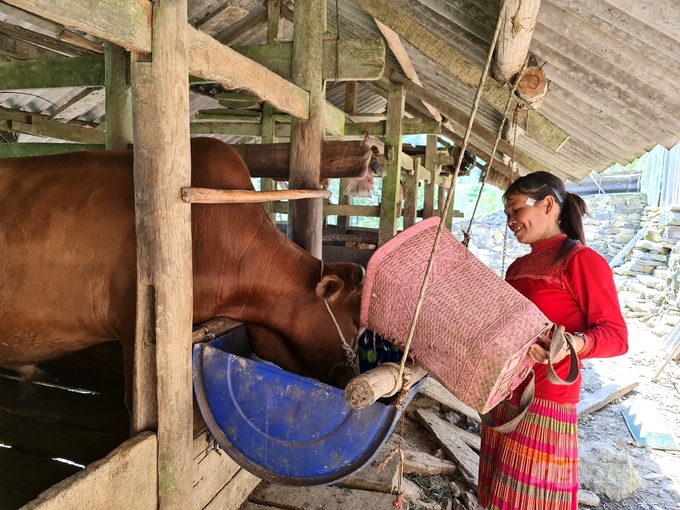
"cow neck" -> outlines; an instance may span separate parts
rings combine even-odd
[[[352,369],[357,376],[358,374],[358,366],[356,363],[356,353],[347,342],[327,300],[322,298],[326,308],[336,328],[339,335],[346,360],[344,363],[339,363],[332,367],[328,377],[330,377],[334,369],[344,364],[346,366]],[[320,260],[321,267],[320,274],[320,281],[323,281],[324,264],[323,260]]]

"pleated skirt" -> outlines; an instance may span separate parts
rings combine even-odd
[[[534,399],[528,412],[515,431],[508,434],[501,434],[483,426],[482,431],[478,494],[478,501],[481,506],[490,510],[578,510],[578,474],[577,413],[575,404],[562,404],[543,399]],[[518,414],[519,396],[516,395],[500,404],[491,412],[496,424],[504,423]]]

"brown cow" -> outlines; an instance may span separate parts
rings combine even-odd
[[[30,379],[37,364],[115,338],[122,342],[125,361],[126,385],[130,389],[135,323],[136,278],[136,249],[133,178],[133,156],[131,151],[98,151],[0,160],[0,366],[16,370]],[[195,325],[216,317],[228,317],[248,323],[254,353],[290,371],[342,387],[351,373],[333,368],[345,359],[339,335],[321,297],[326,297],[348,342],[354,346],[359,326],[359,308],[363,268],[352,263],[326,264],[321,277],[322,262],[301,249],[275,227],[260,204],[192,205],[192,228]],[[247,168],[233,148],[213,138],[192,139],[192,186],[220,189],[253,189]]]

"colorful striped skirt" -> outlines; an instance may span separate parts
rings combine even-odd
[[[515,431],[505,435],[482,426],[482,436],[479,474],[478,501],[481,506],[490,510],[577,510],[578,476],[577,414],[575,404],[562,404],[538,398],[531,405],[528,412]],[[519,396],[514,395],[511,399],[503,402],[491,411],[497,424],[505,423],[518,413]]]

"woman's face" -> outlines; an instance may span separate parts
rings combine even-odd
[[[547,196],[543,201],[536,202],[526,194],[513,194],[506,197],[505,204],[505,210],[508,226],[515,235],[518,241],[523,244],[533,244],[541,240],[550,238],[560,233],[556,216],[557,210],[553,196]]]

